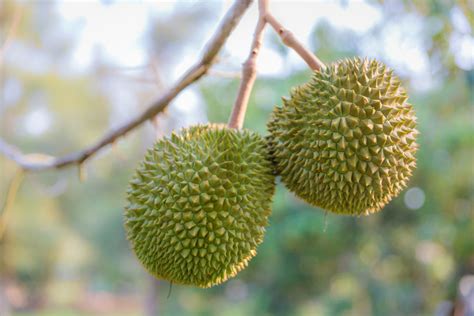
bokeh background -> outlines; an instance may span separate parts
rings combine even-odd
[[[226,122],[237,91],[241,65],[247,54],[257,16],[255,4],[246,14],[207,77],[183,92],[155,122],[142,126],[85,164],[86,180],[79,182],[77,168],[27,175],[17,195],[0,246],[0,315],[29,315],[449,315],[474,296],[474,187],[473,58],[474,50],[472,2],[443,0],[417,1],[274,1],[270,1],[273,13],[326,63],[355,55],[375,57],[387,63],[403,79],[419,119],[418,167],[407,189],[379,214],[358,218],[336,216],[300,202],[279,183],[266,238],[248,268],[227,283],[206,290],[174,285],[168,298],[169,284],[149,277],[135,259],[125,238],[122,215],[128,178],[146,150],[156,138],[197,122]],[[19,13],[22,17],[5,50],[0,67],[0,137],[28,152],[61,155],[83,148],[139,112],[199,57],[200,51],[231,2],[227,1],[32,1],[1,0],[0,5],[0,37],[4,43],[9,28]],[[308,80],[310,72],[296,54],[283,46],[273,32],[267,29],[263,51],[259,59],[259,74],[244,125],[265,135],[265,123],[273,106],[290,93],[289,89]],[[0,203],[4,203],[8,186],[18,167],[0,156]]]

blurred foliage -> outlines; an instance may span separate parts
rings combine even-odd
[[[423,42],[427,43],[430,68],[438,79],[435,88],[425,91],[417,90],[407,74],[404,78],[419,119],[419,136],[418,168],[408,188],[420,188],[426,198],[419,209],[413,210],[407,206],[407,189],[379,214],[358,218],[336,216],[311,207],[298,200],[279,184],[275,198],[273,212],[264,242],[247,269],[225,284],[205,290],[173,285],[170,299],[165,299],[169,285],[162,281],[159,286],[158,309],[161,315],[432,315],[442,300],[456,300],[460,276],[474,273],[474,140],[473,107],[474,73],[457,66],[448,42],[454,31],[451,14],[454,6],[473,22],[468,1],[431,0],[427,1],[371,1],[384,14],[380,25],[364,34],[338,29],[322,21],[313,28],[311,41],[321,59],[329,62],[344,57],[361,54],[363,38],[381,36],[384,26],[401,17],[416,14],[424,23]],[[124,315],[142,314],[140,305],[149,292],[149,280],[129,249],[122,226],[122,212],[127,181],[151,140],[149,128],[131,134],[110,153],[100,155],[86,164],[88,178],[80,184],[75,168],[28,175],[18,195],[5,239],[0,242],[0,281],[8,283],[16,315],[94,315],[92,311],[80,310],[107,292],[117,296],[115,303],[122,302]],[[6,99],[0,105],[0,135],[26,151],[64,154],[90,144],[112,125],[118,110],[113,105],[114,96],[125,87],[145,105],[156,87],[136,89],[126,82],[109,92],[100,71],[84,74],[67,75],[55,64],[68,58],[75,41],[55,34],[59,22],[51,5],[22,2],[23,18],[15,39],[15,52],[28,52],[32,59],[41,57],[49,67],[40,72],[18,63],[5,64],[1,72],[0,90],[4,93],[12,84],[20,87],[21,94],[11,105]],[[175,10],[169,17],[155,18],[147,33],[149,59],[158,58],[160,64],[177,63],[181,56],[201,45],[205,34],[201,31],[211,19],[213,6],[198,9],[190,5],[182,12]],[[259,77],[250,101],[245,126],[266,134],[265,124],[271,110],[291,88],[309,79],[310,71],[297,70],[284,77]],[[237,79],[207,77],[199,83],[199,92],[205,103],[209,121],[226,122],[238,87]],[[51,118],[51,124],[43,133],[27,132],[28,117],[39,108]],[[13,163],[0,157],[0,203],[16,168]],[[3,38],[17,6],[10,0],[0,4],[0,33]],[[289,52],[272,37],[276,50],[285,58]],[[137,114],[139,108],[127,110]]]

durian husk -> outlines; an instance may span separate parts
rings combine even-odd
[[[390,68],[376,60],[355,58],[338,61],[318,72],[314,72],[310,81],[292,90],[290,99],[283,98],[283,107],[275,107],[268,125],[270,146],[277,172],[288,189],[310,204],[335,213],[354,215],[365,215],[379,211],[405,187],[416,166],[415,153],[418,147],[416,143],[416,118],[412,105],[407,101],[408,96],[399,79]]]
[[[149,272],[158,278],[177,284],[193,285],[205,288],[224,282],[246,267],[250,259],[256,255],[257,246],[262,242],[271,210],[271,203],[275,187],[275,179],[265,140],[257,134],[247,130],[230,129],[222,125],[198,125],[181,131],[157,142],[147,153],[130,182],[127,194],[129,203],[125,210],[125,225],[127,236],[138,259]]]

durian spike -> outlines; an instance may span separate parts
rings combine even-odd
[[[208,287],[221,283],[241,271],[256,253],[256,248],[262,241],[271,210],[271,202],[275,187],[275,179],[266,141],[259,135],[244,129],[238,130],[215,124],[190,127],[158,141],[147,153],[129,184],[127,192],[128,205],[125,210],[125,225],[127,236],[138,259],[151,274],[174,283]]]
[[[373,60],[355,58],[338,61],[332,64],[323,72],[315,72],[309,82],[291,91],[291,99],[285,99],[282,107],[276,107],[268,124],[270,149],[278,173],[288,189],[309,203],[335,213],[359,216],[366,215],[379,211],[404,188],[415,167],[415,156],[418,146],[415,141],[417,135],[415,114],[399,79],[383,63]]]

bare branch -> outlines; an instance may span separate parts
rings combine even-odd
[[[259,18],[256,26],[252,43],[249,55],[242,68],[242,78],[239,89],[228,124],[229,127],[238,129],[242,128],[249,99],[256,77],[257,71],[256,62],[262,43],[263,33],[266,23],[265,17],[267,6],[268,8],[267,0],[259,0]]]
[[[257,70],[256,67],[256,60],[262,44],[262,39],[263,33],[266,23],[269,23],[279,35],[285,45],[296,51],[312,70],[318,71],[326,66],[318,58],[303,46],[291,32],[283,27],[270,12],[268,0],[259,0],[259,19],[255,31],[250,53],[242,68],[242,78],[238,94],[227,126],[238,129],[242,128],[249,99],[256,77]]]
[[[240,20],[243,14],[251,4],[252,0],[236,0],[218,27],[213,36],[208,43],[200,60],[193,66],[171,87],[159,98],[155,101],[141,114],[103,136],[101,139],[94,144],[80,151],[61,157],[54,157],[45,155],[41,155],[41,159],[36,159],[38,156],[25,155],[12,146],[0,140],[0,152],[10,159],[15,161],[24,171],[39,171],[56,168],[61,168],[76,164],[81,164],[104,147],[110,144],[142,124],[164,110],[175,97],[184,89],[203,76],[212,65],[225,42]]]
[[[301,58],[305,61],[310,68],[315,71],[319,71],[321,68],[325,68],[324,63],[320,60],[311,52],[300,43],[293,33],[283,27],[281,23],[267,10],[267,15],[266,13],[265,19],[272,27],[278,34],[281,38],[282,42],[287,46],[291,48],[297,53],[299,54]]]

